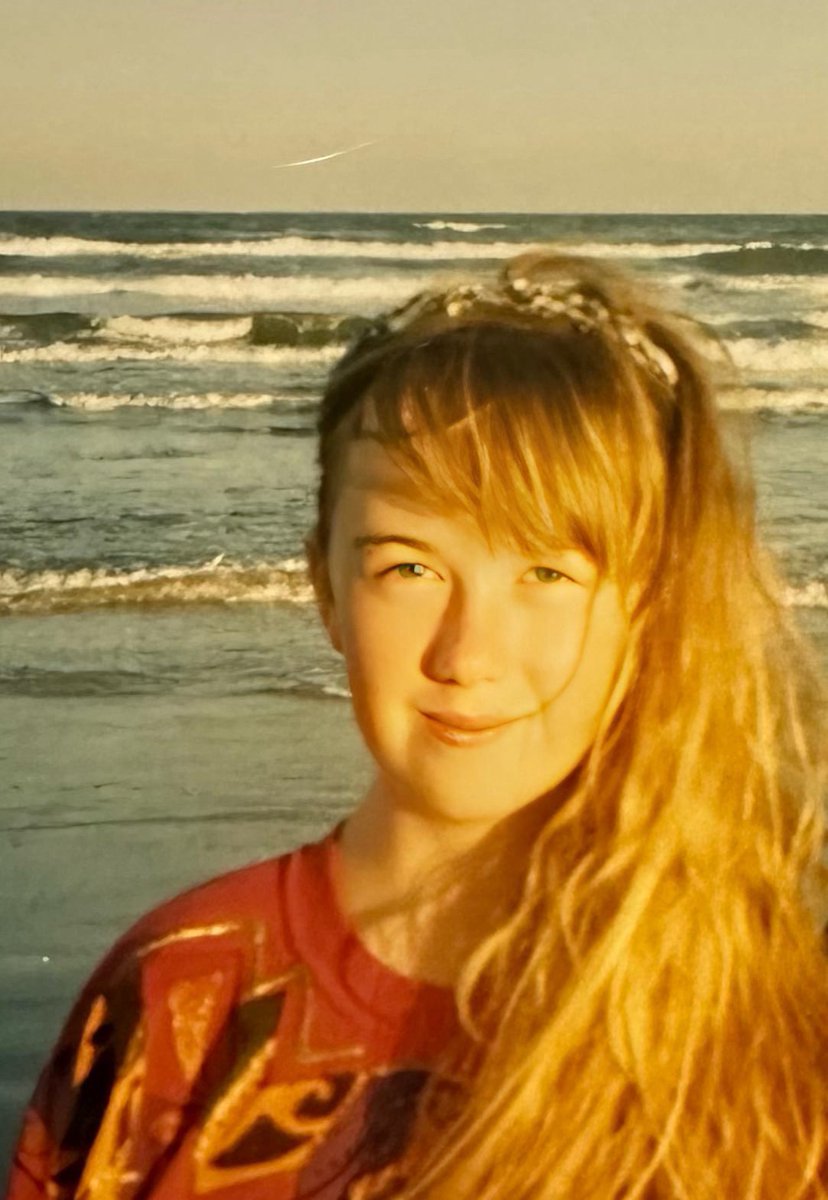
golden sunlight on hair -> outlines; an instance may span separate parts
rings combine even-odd
[[[557,532],[585,549],[626,595],[631,630],[619,676],[592,747],[560,792],[539,813],[536,836],[525,846],[522,892],[497,929],[467,955],[457,992],[465,1034],[454,1050],[455,1079],[467,1081],[450,1099],[435,1081],[408,1157],[407,1200],[621,1200],[813,1200],[828,1196],[828,966],[821,940],[825,788],[824,693],[811,652],[781,602],[782,582],[769,553],[758,543],[752,482],[729,450],[705,365],[683,324],[621,276],[589,261],[537,252],[507,263],[497,284],[419,296],[349,354],[331,377],[320,415],[322,483],[314,552],[320,589],[340,458],[350,438],[378,437],[427,495],[461,505],[493,539],[528,543]]]

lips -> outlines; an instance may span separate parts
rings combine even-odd
[[[481,715],[471,716],[447,712],[435,712],[429,711],[423,713],[424,716],[450,729],[472,732],[480,732],[496,728],[509,723],[517,718],[498,715]]]
[[[440,743],[453,748],[472,748],[484,746],[500,738],[503,734],[519,718],[506,718],[500,715],[486,714],[469,715],[446,712],[422,712],[425,726],[429,734]]]

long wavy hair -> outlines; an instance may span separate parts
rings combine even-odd
[[[466,1047],[466,1085],[449,1105],[436,1079],[421,1104],[402,1179],[381,1194],[445,1200],[799,1200],[828,1196],[828,961],[823,943],[825,755],[820,734],[826,700],[815,653],[783,604],[782,571],[758,538],[754,494],[739,419],[717,412],[709,365],[691,326],[619,273],[592,261],[537,251],[509,261],[488,293],[458,305],[421,296],[364,336],[331,373],[319,418],[321,475],[318,524],[308,546],[323,604],[327,538],[344,446],[352,437],[378,436],[435,502],[462,503],[490,534],[522,545],[541,540],[553,521],[620,586],[631,624],[625,655],[594,743],[569,779],[539,802],[540,821],[520,867],[521,890],[497,926],[465,959],[455,993]],[[572,305],[517,304],[514,281],[598,304],[599,320],[573,320]]]

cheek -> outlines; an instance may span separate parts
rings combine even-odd
[[[412,612],[401,612],[392,606],[383,604],[355,589],[349,597],[341,625],[342,649],[356,703],[357,693],[368,700],[376,696],[390,695],[406,686],[418,666],[423,635],[418,627],[420,623]]]
[[[523,660],[528,663],[533,689],[540,700],[550,703],[570,688],[576,678],[587,665],[590,610],[586,603],[583,607],[567,609],[547,616],[534,628],[530,628],[524,645]]]
[[[534,674],[535,688],[559,718],[589,727],[595,726],[605,706],[622,659],[627,633],[625,620],[613,593],[609,591],[597,593],[591,608],[570,624],[565,637],[563,626],[543,644],[539,638]]]

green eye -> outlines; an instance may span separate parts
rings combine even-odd
[[[562,573],[552,568],[539,566],[532,569],[540,583],[551,583],[566,578]]]
[[[417,563],[402,563],[394,566],[391,571],[398,573],[403,578],[422,578],[426,573],[427,569],[423,564]]]

